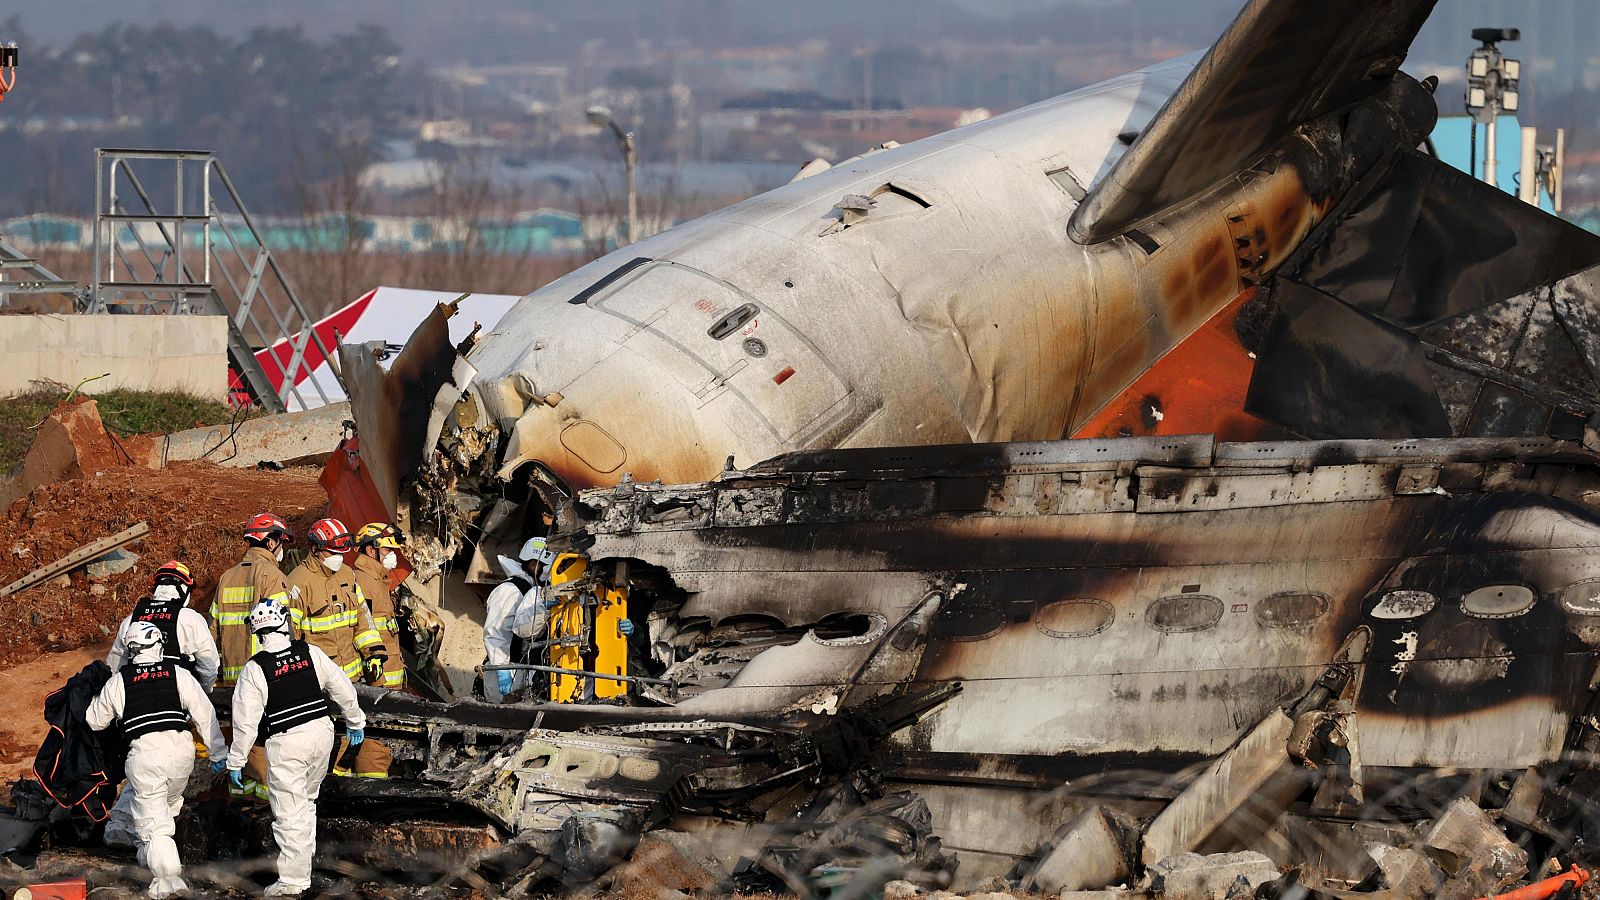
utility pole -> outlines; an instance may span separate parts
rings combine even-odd
[[[610,110],[603,106],[590,106],[586,112],[587,119],[596,126],[609,127],[618,142],[624,160],[626,189],[626,243],[632,243],[638,239],[638,219],[636,173],[636,147],[633,132],[624,132],[616,122]]]
[[[1474,28],[1471,33],[1473,39],[1481,42],[1481,46],[1471,53],[1467,66],[1469,76],[1466,100],[1467,111],[1476,121],[1485,125],[1486,143],[1482,180],[1497,187],[1497,118],[1500,112],[1515,113],[1519,110],[1519,91],[1520,61],[1503,57],[1498,47],[1498,42],[1519,40],[1521,31],[1515,28]]]

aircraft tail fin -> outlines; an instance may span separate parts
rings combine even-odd
[[[1114,237],[1150,218],[1175,207],[1239,170],[1305,122],[1375,94],[1392,79],[1436,0],[1251,0],[1137,139],[1075,211],[1068,229],[1074,241],[1093,244]]]

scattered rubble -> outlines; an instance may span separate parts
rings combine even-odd
[[[67,577],[66,572],[83,567],[88,574],[86,562],[90,563],[116,551],[121,547],[140,539],[148,532],[148,522],[140,522],[115,534],[77,548],[63,557],[30,572],[0,589],[0,597],[8,596],[47,580],[57,584]],[[121,571],[126,571],[130,566],[122,567]],[[107,577],[112,572],[100,576]]]
[[[1167,898],[1184,898],[1188,900],[1202,900],[1232,896],[1235,883],[1242,879],[1248,884],[1247,896],[1252,895],[1258,886],[1278,879],[1280,873],[1277,865],[1263,854],[1252,850],[1208,855],[1184,853],[1165,858],[1150,866],[1146,877],[1150,891]]]
[[[1450,877],[1437,896],[1463,899],[1491,895],[1527,875],[1529,858],[1527,852],[1510,841],[1490,817],[1478,806],[1465,798],[1456,798],[1438,818],[1423,837],[1424,846]]]
[[[106,554],[90,562],[84,566],[84,573],[92,581],[103,580],[117,574],[127,571],[137,564],[140,558],[138,554],[118,549]]]
[[[1053,839],[1049,850],[1022,882],[1023,889],[1054,894],[1108,886],[1126,879],[1131,872],[1124,847],[1129,843],[1126,824],[1117,821],[1100,806],[1094,806],[1082,813],[1061,829]]]
[[[263,508],[277,511],[301,535],[327,506],[314,469],[291,469],[278,472],[225,468],[203,462],[183,462],[157,470],[126,466],[106,469],[93,476],[44,485],[0,513],[0,584],[7,584],[80,547],[148,520],[150,532],[141,539],[139,559],[129,568],[93,581],[81,568],[60,577],[65,580],[41,584],[0,600],[0,616],[32,622],[32,630],[0,630],[0,669],[29,660],[40,654],[105,643],[107,631],[129,612],[157,566],[173,557],[187,562],[197,578],[195,596],[208,602],[217,577],[237,561],[243,547],[238,532],[246,516]],[[100,598],[90,592],[95,585],[105,588]]]

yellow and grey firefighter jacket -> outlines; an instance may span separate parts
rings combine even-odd
[[[405,669],[399,641],[399,622],[390,586],[388,570],[384,569],[380,561],[364,554],[357,554],[353,566],[357,583],[369,607],[374,626],[382,639],[387,657],[380,686],[395,690],[402,689],[405,681]]]
[[[331,572],[314,557],[308,557],[288,575],[291,627],[300,638],[320,648],[353,680],[360,680],[363,659],[383,652],[383,642],[374,625],[362,592],[350,567],[343,567],[337,572]]]
[[[288,605],[288,585],[273,554],[261,547],[250,547],[239,564],[222,574],[210,608],[210,628],[220,656],[219,685],[228,688],[235,684],[245,664],[261,647],[249,628],[248,616],[255,603],[271,598]]]

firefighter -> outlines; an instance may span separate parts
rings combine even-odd
[[[242,533],[248,547],[241,561],[221,575],[210,610],[211,628],[221,657],[218,683],[225,688],[233,686],[247,661],[260,647],[251,633],[248,622],[249,613],[259,600],[272,599],[287,606],[288,586],[280,568],[286,546],[294,537],[283,518],[269,512],[263,512],[250,517]],[[252,752],[243,773],[242,786],[236,789],[229,785],[234,798],[266,802],[267,788],[265,783],[266,761],[264,751],[257,747]]]
[[[248,546],[240,563],[222,574],[210,609],[211,629],[221,657],[219,684],[229,688],[235,683],[245,663],[259,648],[249,629],[247,616],[259,600],[272,599],[288,605],[288,585],[279,567],[284,557],[284,548],[292,539],[292,534],[284,520],[268,511],[251,516],[242,533]]]
[[[121,644],[130,658],[107,682],[85,711],[85,722],[99,732],[118,720],[129,746],[125,766],[128,784],[123,794],[131,798],[131,818],[140,864],[149,869],[153,877],[147,892],[151,898],[163,898],[186,889],[174,836],[176,816],[181,809],[184,791],[194,767],[196,752],[190,733],[191,722],[204,738],[215,771],[221,771],[228,750],[208,697],[195,677],[166,652],[166,639],[160,626],[140,620],[124,630]]]
[[[185,668],[198,679],[203,689],[209,694],[217,680],[219,668],[218,652],[204,615],[188,606],[194,582],[188,566],[176,560],[169,560],[155,572],[150,595],[139,600],[131,614],[122,621],[105,663],[114,671],[120,669],[126,656],[125,639],[129,626],[136,622],[149,622],[161,630],[169,659]]]
[[[387,662],[384,647],[352,568],[345,565],[345,555],[354,549],[353,539],[343,522],[334,518],[323,518],[314,523],[306,536],[312,552],[289,576],[289,613],[292,629],[300,638],[323,651],[353,681],[379,682]],[[386,778],[390,760],[387,748],[375,741],[362,745],[351,768],[341,764],[334,769],[335,774]]]
[[[503,556],[498,559],[509,579],[493,589],[486,600],[484,643],[487,666],[526,661],[520,645],[538,635],[545,634],[552,597],[546,600],[545,579],[547,568],[554,558],[543,537],[534,537],[523,543],[516,560]],[[526,670],[485,670],[483,682],[485,697],[490,702],[498,703],[524,688],[528,680]]]
[[[382,639],[386,656],[379,685],[394,690],[403,689],[405,682],[405,666],[399,642],[399,622],[391,588],[390,575],[398,566],[402,537],[395,525],[384,523],[369,523],[361,528],[355,539],[357,554],[353,565],[357,583],[368,605],[374,625]]]
[[[238,783],[251,746],[264,745],[268,761],[273,837],[279,849],[277,881],[265,890],[266,896],[295,896],[310,889],[310,878],[316,842],[316,803],[334,744],[334,728],[325,696],[340,708],[351,744],[362,745],[366,721],[346,672],[314,644],[290,638],[290,611],[268,599],[258,604],[250,614],[250,625],[262,648],[245,666],[234,689],[232,701],[233,740],[226,761],[230,783]]]

